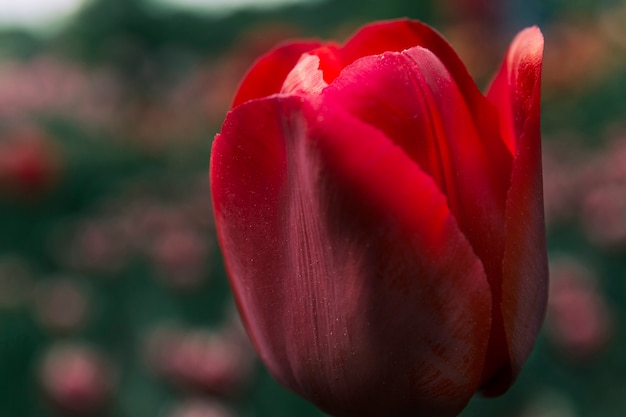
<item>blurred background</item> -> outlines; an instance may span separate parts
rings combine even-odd
[[[409,16],[432,24],[450,40],[482,87],[487,85],[514,34],[526,25],[539,24],[546,38],[543,107],[545,190],[552,283],[546,324],[535,349],[517,384],[501,399],[473,399],[463,417],[617,417],[626,415],[626,300],[626,2],[622,0],[455,0],[439,1],[385,0],[4,0],[0,2],[0,416],[13,417],[97,416],[108,417],[240,417],[323,416],[314,407],[277,385],[257,361],[237,320],[215,239],[207,175],[211,140],[220,127],[240,78],[256,57],[283,39],[297,37],[347,38],[359,25],[372,20]]]

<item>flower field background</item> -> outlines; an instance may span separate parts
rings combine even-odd
[[[240,79],[253,60],[281,40],[296,37],[344,38],[366,21],[406,16],[421,19],[437,28],[450,40],[482,87],[487,85],[512,35],[524,26],[539,24],[545,36],[543,91],[544,179],[551,275],[550,298],[545,326],[531,358],[513,388],[501,399],[474,398],[462,416],[547,417],[617,417],[626,415],[626,237],[626,1],[518,1],[458,0],[442,2],[328,0],[264,11],[243,11],[220,17],[150,8],[140,0],[93,0],[57,31],[46,36],[15,30],[0,30],[0,417],[96,416],[123,417],[321,416],[320,411],[278,385],[259,364],[238,321],[215,238],[208,179],[211,140],[220,127]]]

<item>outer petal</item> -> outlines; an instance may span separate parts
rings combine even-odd
[[[241,83],[233,101],[233,108],[249,100],[265,97],[279,92],[286,77],[296,64],[303,53],[310,51],[321,46],[321,43],[317,41],[299,42],[287,43],[276,48],[259,58],[248,72]]]
[[[505,205],[510,173],[493,162],[501,158],[509,158],[508,154],[502,155],[486,144],[466,102],[453,78],[435,55],[420,47],[414,47],[399,53],[388,53],[362,58],[345,68],[343,72],[323,93],[326,101],[339,105],[360,119],[382,131],[399,146],[434,179],[440,190],[446,195],[449,206],[459,225],[483,263],[497,306],[493,311],[494,317],[491,339],[490,363],[496,363],[498,368],[508,360],[506,345],[499,306],[505,229],[504,223]],[[489,378],[497,369],[487,369],[485,378]],[[497,127],[497,118],[491,122]]]
[[[538,28],[529,28],[520,33],[513,41],[506,58],[488,93],[488,97],[500,109],[502,135],[515,155],[506,209],[506,238],[503,268],[502,301],[502,311],[510,357],[510,369],[503,369],[499,378],[487,387],[486,392],[496,394],[506,390],[519,371],[530,352],[543,320],[546,305],[548,272],[546,250],[542,187],[540,117],[540,83],[543,46],[543,38]]]
[[[432,52],[420,47],[415,47],[399,53],[388,53],[362,58],[345,68],[343,72],[324,92],[324,100],[344,108],[351,114],[382,131],[435,180],[440,189],[447,197],[449,206],[466,234],[480,254],[486,229],[493,229],[492,234],[497,234],[495,247],[501,247],[504,237],[503,217],[506,194],[509,187],[508,171],[500,171],[491,163],[498,155],[482,142],[482,138],[470,110],[452,76]],[[501,262],[496,261],[498,271]]]
[[[390,51],[400,52],[411,47],[420,46],[430,51],[439,59],[455,82],[472,116],[475,128],[480,138],[480,146],[488,156],[487,164],[506,182],[510,180],[512,155],[501,138],[497,123],[498,115],[497,109],[481,94],[465,66],[456,53],[446,40],[430,27],[419,22],[403,19],[369,25],[357,32],[340,51],[344,65],[348,65],[361,57],[370,56]],[[492,359],[485,370],[484,379],[490,379],[501,365],[508,361],[506,343],[500,309],[500,292],[502,271],[501,266],[503,249],[502,228],[503,221],[486,219],[484,215],[495,212],[487,209],[481,216],[487,222],[477,222],[470,220],[464,224],[480,229],[480,225],[491,225],[490,230],[499,230],[495,235],[478,231],[478,239],[482,240],[489,239],[491,243],[481,245],[483,249],[478,248],[477,251],[483,260],[487,262],[486,269],[492,288],[492,293],[495,301],[493,313],[494,318],[488,356]],[[472,189],[464,188],[471,195]]]
[[[233,288],[250,335],[267,366],[278,380],[334,415],[355,417],[425,415],[454,416],[462,409],[480,382],[490,323],[490,293],[481,264],[450,213],[445,198],[427,175],[383,134],[328,103],[316,109],[299,98],[277,96],[244,104],[230,113],[213,146],[211,177],[218,234]]]

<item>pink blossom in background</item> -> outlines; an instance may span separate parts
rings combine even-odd
[[[69,415],[84,416],[91,416],[102,410],[110,399],[114,391],[117,377],[115,369],[96,349],[82,345],[69,342],[52,346],[44,355],[41,361],[39,372],[40,383],[45,394],[55,406]]]
[[[165,417],[237,417],[234,411],[225,406],[213,401],[198,399],[192,399],[181,404],[173,408]]]
[[[613,334],[613,320],[612,315],[597,278],[587,266],[574,259],[568,258],[558,258],[551,263],[551,275],[550,292],[546,322],[546,332],[547,336],[557,349],[571,359],[579,360],[592,358],[600,353],[607,345]]]
[[[148,335],[146,349],[150,367],[169,382],[188,390],[203,393],[207,393],[224,397],[234,397],[241,394],[251,381],[254,363],[254,356],[249,345],[220,332],[214,332],[202,330],[191,331],[174,327],[160,326],[155,329]]]
[[[86,323],[89,316],[90,302],[86,291],[77,283],[71,279],[62,277],[43,280],[37,283],[32,296],[33,312],[35,317],[42,327],[54,333],[62,335],[71,334],[81,329]]]

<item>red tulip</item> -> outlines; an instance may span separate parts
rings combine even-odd
[[[537,27],[524,30],[515,39],[487,95],[482,95],[452,48],[434,30],[418,22],[401,20],[367,25],[342,46],[333,43],[299,42],[282,45],[257,61],[243,81],[221,131],[214,140],[211,164],[212,195],[219,239],[232,286],[249,335],[266,366],[280,382],[335,416],[453,416],[460,412],[477,389],[492,395],[506,391],[529,354],[543,318],[546,303],[547,265],[544,233],[539,120],[540,79],[543,39]]]

